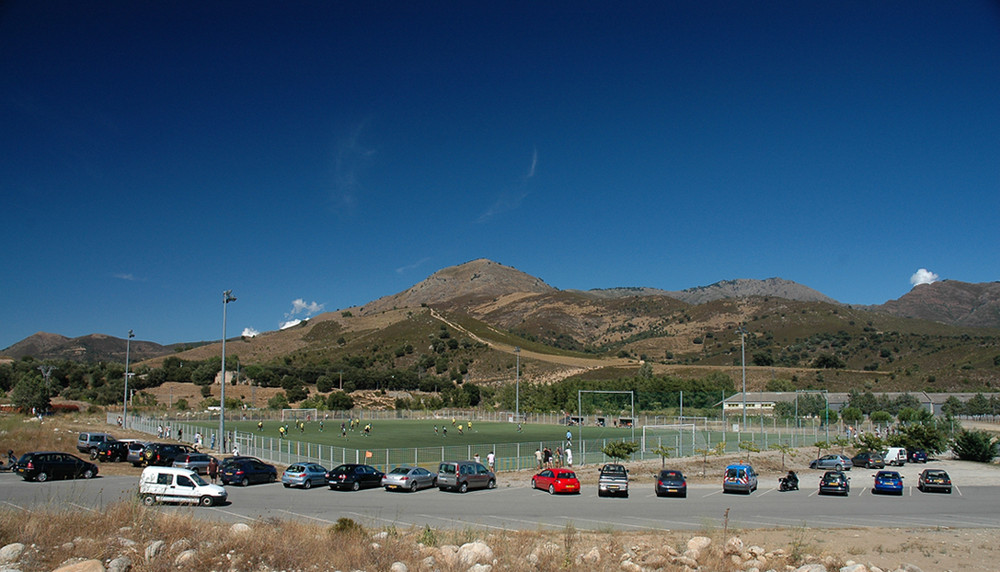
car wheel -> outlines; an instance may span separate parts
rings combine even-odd
[[[90,479],[94,477],[94,473],[93,469],[88,468],[82,473],[82,477],[85,479]]]
[[[410,492],[416,492],[418,488],[418,485],[416,481],[415,481],[411,483],[410,488]]]
[[[156,503],[155,502],[155,497],[152,495],[147,495],[149,494],[142,496],[142,501],[143,505],[147,506],[151,506]]]
[[[679,497],[680,496],[682,498],[686,498],[687,496],[686,490],[685,492],[680,493]]]
[[[531,488],[534,489],[538,489],[537,484],[535,479],[532,479],[531,484]]]
[[[45,482],[48,480],[49,476],[46,472],[41,472],[37,474],[36,479],[37,482]]]
[[[487,489],[492,489],[496,488],[496,481],[494,480],[490,480],[487,485]]]
[[[836,471],[842,471],[843,469],[843,465],[838,463],[835,468]]]
[[[360,482],[356,481],[355,481],[352,486],[352,490],[355,491],[361,490],[360,489]]]
[[[268,481],[269,483],[273,483],[276,482],[276,474],[271,474]]]
[[[304,482],[303,487],[303,488],[307,489],[311,489],[312,487],[312,485],[311,480],[308,479]]]
[[[213,506],[214,502],[213,498],[209,496],[203,496],[200,500],[200,504],[203,506],[208,507]]]
[[[290,488],[291,485],[288,483],[283,483],[283,487],[286,488]]]
[[[459,488],[459,492],[462,493],[466,493],[468,490],[468,483],[464,482],[460,484]]]
[[[598,497],[603,497],[605,496],[605,492],[600,490],[598,492]]]
[[[246,477],[245,477],[240,481],[240,485],[244,487],[248,486],[249,484],[249,479]]]
[[[548,492],[551,496],[552,495],[555,493],[554,485],[553,485],[550,484],[549,488],[548,486]]]

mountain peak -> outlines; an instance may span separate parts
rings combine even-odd
[[[458,265],[442,269],[403,292],[381,298],[365,306],[365,313],[379,312],[394,308],[436,304],[464,297],[496,297],[516,292],[537,293],[549,293],[557,290],[540,279],[508,266],[503,265],[488,259],[480,258]]]

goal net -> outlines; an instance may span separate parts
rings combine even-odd
[[[706,438],[704,434],[699,435],[696,431],[694,424],[669,424],[665,425],[643,425],[642,430],[642,436],[640,446],[644,454],[656,455],[656,449],[662,449],[669,451],[669,457],[674,458],[694,455],[694,449],[703,448],[706,443]]]
[[[292,408],[290,409],[282,409],[282,421],[313,421],[317,419],[317,408]]]

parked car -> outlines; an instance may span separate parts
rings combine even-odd
[[[840,454],[829,454],[814,460],[810,463],[810,469],[831,470],[839,471],[850,470],[853,465],[852,459]]]
[[[661,470],[657,478],[654,489],[657,496],[661,497],[669,495],[674,495],[682,497],[686,497],[687,489],[686,484],[686,480],[681,471],[673,470]]]
[[[617,464],[605,464],[600,470],[598,484],[598,496],[618,495],[628,497],[629,491],[629,478],[627,469],[623,465]]]
[[[223,460],[219,472],[221,480],[223,485],[232,484],[237,484],[244,486],[254,483],[274,483],[277,479],[277,469],[273,466],[253,457],[231,457]]]
[[[437,479],[437,485],[440,490],[456,490],[464,494],[470,489],[481,488],[492,489],[496,487],[496,477],[494,473],[480,463],[473,461],[446,461],[439,464]]]
[[[852,465],[858,467],[862,467],[870,469],[881,469],[885,467],[884,456],[885,456],[884,452],[880,452],[864,451],[855,456],[851,459]]]
[[[918,489],[922,492],[928,492],[934,490],[938,490],[950,494],[952,491],[952,483],[950,477],[946,471],[939,469],[924,469],[918,477]]]
[[[907,452],[905,448],[899,447],[890,447],[885,451],[884,461],[887,466],[903,466],[907,460]]]
[[[128,443],[120,441],[104,441],[91,456],[92,460],[95,459],[101,462],[117,462],[126,460],[128,453]]]
[[[392,490],[407,490],[413,492],[421,488],[428,488],[436,486],[437,482],[437,475],[421,467],[400,466],[395,468],[391,471],[383,476],[380,483],[387,491]]]
[[[195,453],[185,452],[175,456],[171,465],[172,467],[188,469],[200,474],[207,474],[209,465],[213,457],[204,453]]]
[[[22,455],[18,460],[14,470],[18,474],[26,481],[34,480],[39,482],[43,482],[53,479],[76,478],[84,478],[89,479],[95,477],[98,473],[97,465],[83,460],[71,454],[59,452],[30,452]]]
[[[175,459],[183,454],[198,452],[191,446],[168,443],[150,443],[143,449],[141,464],[145,466],[171,466]]]
[[[362,464],[342,464],[326,473],[326,482],[332,490],[351,490],[355,491],[365,488],[379,487],[384,474],[371,466]]]
[[[928,458],[926,451],[917,449],[908,452],[908,462],[913,463],[926,463]]]
[[[115,441],[116,439],[109,434],[100,432],[83,432],[78,435],[77,449],[80,453],[91,454],[95,453],[101,444],[108,441]]]
[[[903,493],[903,478],[897,471],[879,471],[874,476],[873,494],[886,493],[893,493],[901,496]]]
[[[140,476],[138,493],[142,503],[148,506],[160,502],[198,503],[205,507],[223,503],[227,500],[227,492],[223,487],[208,483],[192,470],[173,467],[146,467]]]
[[[827,471],[821,478],[819,484],[819,489],[818,494],[839,494],[844,496],[848,496],[850,490],[849,479],[843,471]]]
[[[327,469],[321,465],[314,463],[296,463],[291,465],[283,472],[281,481],[284,487],[287,488],[294,486],[309,489],[314,485],[323,486],[326,484],[326,477]]]
[[[581,491],[581,485],[576,475],[572,470],[564,469],[545,469],[532,477],[531,486],[535,489],[547,490],[549,494],[560,493],[568,493],[579,494]]]
[[[142,456],[146,446],[150,443],[141,441],[133,441],[128,443],[128,452],[126,460],[136,467],[142,466],[143,460]]]
[[[723,492],[743,492],[748,494],[757,489],[758,483],[758,478],[757,474],[751,465],[745,464],[736,464],[727,466],[724,474],[723,485]]]

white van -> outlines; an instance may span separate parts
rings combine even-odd
[[[143,504],[148,506],[158,502],[198,503],[204,506],[211,506],[225,502],[227,498],[227,492],[223,487],[208,483],[192,470],[170,467],[151,466],[144,469],[140,477],[138,494]]]
[[[907,460],[907,452],[905,448],[899,447],[889,447],[885,453],[884,460],[886,466],[903,466]]]

